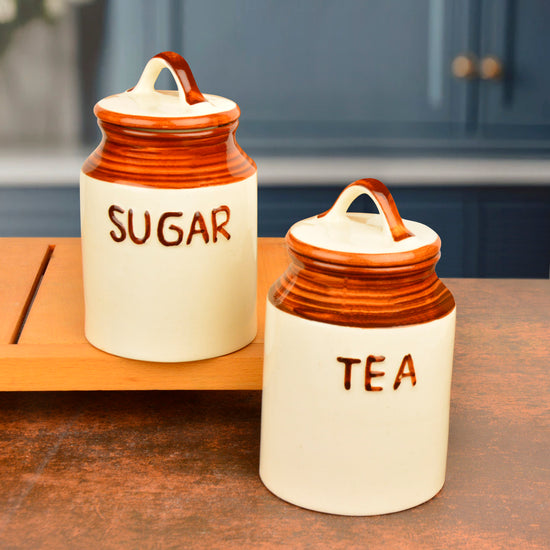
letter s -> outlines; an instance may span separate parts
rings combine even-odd
[[[125,240],[126,236],[126,231],[121,221],[116,218],[115,213],[119,213],[123,214],[125,211],[124,209],[116,205],[111,205],[108,210],[109,218],[118,229],[121,233],[118,236],[114,230],[110,231],[110,235],[112,239],[116,242],[121,242]]]

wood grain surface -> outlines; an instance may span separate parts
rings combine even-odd
[[[0,548],[114,548],[323,548],[338,549],[387,548],[410,549],[449,548],[486,549],[498,548],[545,549],[549,547],[550,453],[550,379],[548,375],[550,303],[550,280],[507,280],[445,279],[456,300],[458,313],[447,478],[442,491],[432,500],[411,510],[379,517],[341,517],[308,511],[283,502],[265,489],[258,476],[261,399],[260,391],[199,391],[3,392],[0,396]],[[46,344],[24,344],[40,348]]]
[[[37,278],[48,249],[48,243],[40,239],[0,239],[0,345],[14,343],[18,338],[18,334],[23,323],[26,311],[30,305],[29,298],[38,282]]]
[[[0,391],[164,389],[261,389],[265,303],[268,288],[285,269],[288,261],[283,239],[258,239],[258,332],[254,341],[248,346],[232,354],[207,360],[182,363],[159,363],[131,360],[108,354],[93,347],[86,340],[84,334],[84,310],[80,239],[0,239],[0,248],[9,251],[11,260],[0,272],[0,297],[7,296],[0,307],[0,327],[6,336],[0,343]],[[38,287],[17,344],[11,343],[10,337],[18,325],[22,310],[48,247],[53,247],[52,255]]]

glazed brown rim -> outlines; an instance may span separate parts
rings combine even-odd
[[[139,116],[120,113],[103,108],[97,103],[94,108],[94,114],[102,121],[120,126],[148,130],[168,129],[171,130],[185,130],[189,131],[222,126],[229,124],[239,118],[240,114],[240,108],[236,105],[232,110],[214,114],[195,117],[179,117],[175,118]]]
[[[314,261],[337,266],[341,266],[347,269],[351,267],[366,268],[383,268],[405,266],[410,266],[437,258],[440,254],[441,242],[439,237],[432,243],[413,250],[395,253],[367,254],[332,250],[311,245],[300,240],[293,235],[291,227],[286,236],[286,242],[290,251],[298,257],[302,256]]]

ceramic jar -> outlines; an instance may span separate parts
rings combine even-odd
[[[327,213],[295,223],[285,237],[292,264],[272,287],[267,298],[260,462],[260,476],[267,488],[284,500],[309,509],[344,515],[372,515],[399,511],[419,504],[433,497],[445,482],[451,379],[455,325],[455,303],[451,294],[433,270],[440,256],[440,239],[434,231],[419,223],[402,219],[387,188],[378,180],[364,179],[347,186]],[[350,202],[363,193],[371,196],[380,214],[347,213]]]
[[[81,174],[80,189],[86,337],[95,346],[110,353],[134,359],[171,362],[203,359],[232,352],[248,344],[256,335],[257,176],[255,164],[236,143],[235,135],[240,111],[236,103],[223,97],[201,93],[185,60],[174,52],[163,52],[148,62],[138,83],[133,89],[100,100],[94,110],[104,137],[101,144],[84,163]],[[159,73],[167,68],[177,84],[177,91],[157,91],[154,86]]]

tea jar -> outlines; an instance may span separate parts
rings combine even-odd
[[[328,212],[296,223],[288,231],[286,239],[291,265],[269,290],[266,314],[260,461],[260,477],[267,488],[282,499],[308,509],[343,515],[373,515],[393,512],[412,507],[432,498],[443,486],[446,467],[451,382],[456,312],[453,296],[437,276],[434,268],[440,256],[440,237],[430,228],[414,221],[402,220],[389,190],[375,179],[362,179],[346,187]],[[347,212],[350,203],[363,193],[369,195],[377,206],[378,214]]]
[[[196,360],[227,354],[244,346],[254,339],[256,332],[257,173],[255,164],[238,145],[235,137],[240,111],[236,103],[224,97],[201,93],[186,61],[176,53],[164,52],[152,58],[146,65],[136,86],[128,91],[101,99],[94,108],[103,136],[102,142],[84,163],[80,178],[81,220],[86,338],[96,347],[116,355],[141,360],[172,362]],[[173,91],[155,90],[155,82],[163,68],[171,73],[178,88]]]

